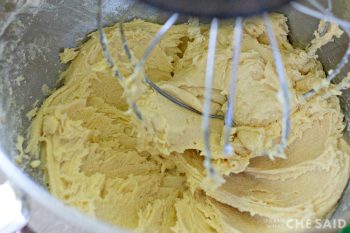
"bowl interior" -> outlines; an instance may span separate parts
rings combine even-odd
[[[5,0],[0,8],[0,44],[0,139],[0,149],[13,160],[18,153],[16,145],[18,135],[25,136],[30,121],[26,115],[33,108],[40,105],[47,95],[45,89],[53,89],[61,85],[58,81],[59,73],[66,67],[59,62],[59,54],[64,48],[77,46],[86,40],[86,35],[96,29],[97,2],[93,0],[47,0],[17,1]],[[135,18],[142,18],[149,21],[164,23],[169,14],[133,1],[123,0],[105,0],[103,5],[104,19],[104,25],[109,25],[121,19],[128,20]],[[290,39],[294,45],[301,48],[305,47],[312,38],[319,21],[309,16],[304,15],[289,7],[278,10],[288,15],[290,30]],[[323,47],[319,52],[319,57],[326,70],[333,69],[340,60],[348,46],[349,40],[345,34],[339,39]],[[334,1],[333,10],[334,14],[350,21],[350,2],[346,0]],[[337,208],[333,217],[347,216],[350,210],[346,203],[350,203],[350,189],[347,188],[339,205],[343,208]],[[38,184],[45,188],[42,179],[42,171],[34,170],[27,165],[29,161],[25,161],[21,164],[17,165],[33,178]],[[346,122],[350,119],[350,91],[345,91],[340,98]],[[336,79],[340,80],[350,69],[350,64],[343,71]],[[349,137],[350,127],[345,129],[345,137]],[[183,16],[179,21],[184,21],[188,18]]]

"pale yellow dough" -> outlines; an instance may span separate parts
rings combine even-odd
[[[46,99],[32,123],[29,133],[29,142],[26,152],[41,160],[45,168],[50,191],[66,203],[107,222],[142,232],[219,232],[282,232],[293,231],[280,224],[286,219],[324,218],[334,208],[349,178],[349,147],[342,138],[343,118],[337,97],[331,96],[326,100],[317,95],[306,103],[299,103],[300,96],[325,78],[325,74],[315,55],[315,44],[309,51],[293,48],[287,39],[288,29],[284,15],[272,14],[273,26],[282,54],[291,94],[292,108],[292,128],[286,152],[287,159],[278,158],[273,161],[263,154],[279,142],[281,133],[281,107],[277,97],[279,86],[272,53],[262,21],[258,19],[247,19],[244,24],[243,45],[240,58],[235,113],[235,126],[232,130],[231,140],[236,152],[228,158],[222,154],[222,144],[223,120],[211,120],[211,142],[214,167],[227,181],[217,189],[210,188],[203,165],[204,147],[201,128],[201,116],[176,106],[140,81],[140,92],[124,92],[122,86],[133,86],[129,83],[120,85],[103,57],[97,33],[92,33],[89,40],[77,49],[66,49],[61,55],[62,62],[71,62],[61,77],[65,84]],[[162,88],[195,108],[202,110],[208,38],[208,26],[193,22],[172,27],[155,48],[145,65],[145,73]],[[212,113],[222,114],[226,110],[231,67],[233,26],[228,24],[222,24],[219,29],[214,74],[212,106]],[[136,59],[140,58],[161,25],[135,20],[124,25],[126,35],[131,50]],[[133,66],[121,46],[118,25],[105,29],[110,49],[118,68],[127,80],[133,77]],[[142,122],[129,112],[128,103],[131,99],[136,100],[143,118]],[[318,37],[315,43],[323,44]]]

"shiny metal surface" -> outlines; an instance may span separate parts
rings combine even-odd
[[[46,85],[51,89],[60,86],[57,82],[59,73],[65,66],[59,63],[59,54],[65,47],[75,47],[85,40],[88,33],[96,30],[97,1],[93,0],[16,0],[0,0],[0,137],[0,168],[12,181],[35,201],[41,203],[47,211],[52,213],[63,221],[87,232],[113,232],[112,228],[100,222],[86,217],[52,197],[46,190],[41,178],[41,172],[35,171],[28,166],[28,160],[18,166],[12,161],[17,154],[16,139],[18,134],[25,136],[25,130],[30,125],[26,113],[32,109],[34,104],[39,107],[45,97],[41,86]],[[109,25],[121,18],[128,20],[134,18],[141,18],[156,22],[164,22],[169,17],[168,13],[132,1],[122,0],[106,0],[103,5],[104,19],[104,25]],[[312,38],[314,31],[317,27],[319,21],[296,11],[289,7],[285,7],[280,11],[288,15],[291,33],[290,39],[296,47],[305,47]],[[319,53],[320,59],[326,70],[333,68],[339,61],[348,45],[348,38],[344,35],[339,39],[321,49]],[[350,219],[350,187],[345,192],[333,217]],[[350,2],[346,0],[334,0],[334,14],[350,21]],[[346,120],[350,119],[350,92],[345,90],[344,94],[340,97]],[[350,71],[350,67],[349,64],[337,80],[341,79],[346,72]],[[345,137],[349,137],[350,128],[348,124],[345,133]],[[186,17],[180,18],[178,22],[186,20]],[[116,229],[119,233],[123,229]],[[18,168],[23,169],[23,173]]]

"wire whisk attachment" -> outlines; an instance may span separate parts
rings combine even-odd
[[[233,33],[231,73],[228,86],[227,101],[227,107],[225,113],[222,115],[211,114],[211,106],[215,73],[215,61],[216,57],[219,27],[220,20],[216,17],[211,18],[206,58],[206,65],[205,74],[203,78],[204,86],[204,100],[201,111],[197,109],[162,89],[159,85],[148,77],[145,71],[144,67],[153,50],[165,35],[177,21],[179,17],[179,13],[173,13],[160,28],[149,44],[140,58],[135,57],[129,47],[124,31],[123,20],[119,24],[119,31],[122,47],[126,54],[129,61],[132,65],[133,71],[131,75],[127,77],[123,77],[109,50],[108,41],[102,27],[102,0],[98,0],[99,8],[97,16],[98,31],[103,53],[107,63],[113,72],[113,74],[127,93],[128,103],[133,112],[139,120],[143,120],[143,116],[137,104],[137,99],[140,95],[142,90],[133,96],[134,89],[141,83],[149,87],[161,96],[178,106],[202,117],[201,130],[202,128],[203,152],[204,157],[203,165],[207,172],[209,178],[217,182],[221,182],[222,178],[213,165],[213,154],[211,142],[211,119],[218,119],[223,121],[222,138],[223,139],[222,152],[223,158],[228,158],[235,155],[235,149],[232,141],[235,124],[235,115],[237,88],[237,84],[239,77],[239,64],[243,39],[243,17],[239,16],[234,19]],[[263,20],[267,36],[274,60],[274,66],[278,79],[278,92],[276,97],[279,102],[282,114],[280,121],[281,128],[279,141],[273,145],[268,151],[264,152],[271,160],[278,158],[286,158],[285,152],[288,145],[288,141],[291,130],[291,118],[292,110],[291,95],[281,51],[275,34],[273,30],[273,26],[269,15],[266,12],[261,15]],[[324,7],[315,0],[309,0],[307,1],[318,10],[309,8],[297,2],[289,3],[298,11],[321,20],[326,20],[323,28],[319,29],[319,35],[322,36],[326,34],[329,27],[333,24],[339,25],[350,38],[350,23],[335,17],[332,13],[332,1],[328,0],[328,8]],[[340,62],[334,69],[329,71],[325,80],[310,90],[302,94],[301,98],[304,103],[324,89],[329,87],[334,78],[339,75],[347,63],[350,55],[350,45],[345,52]],[[350,78],[346,78],[333,89],[339,91],[350,86]]]

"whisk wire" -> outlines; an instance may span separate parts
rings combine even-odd
[[[325,12],[323,13],[327,14],[331,13],[332,5],[332,1],[330,0],[328,1],[328,5],[326,10],[317,0],[306,0],[317,9],[320,11]],[[322,29],[319,33],[320,36],[324,36],[329,28],[330,26],[330,22],[326,20],[324,25]]]
[[[214,179],[217,175],[215,170],[212,165],[211,158],[212,157],[211,152],[210,133],[211,135],[210,126],[210,115],[211,107],[212,85],[213,77],[214,73],[215,59],[216,46],[218,29],[218,18],[213,18],[211,22],[208,46],[208,52],[206,69],[205,80],[205,88],[203,110],[202,121],[202,125],[204,141],[204,151],[205,153],[204,166],[206,169],[210,178]]]
[[[138,63],[134,66],[134,75],[132,75],[130,81],[131,83],[135,83],[139,77],[139,72],[144,69],[144,65],[147,59],[150,55],[155,47],[166,33],[173,25],[176,21],[178,17],[178,13],[174,13],[159,30],[146,49],[142,57]],[[123,47],[129,59],[132,63],[135,62],[127,45],[125,35],[122,24],[120,28],[120,30],[124,32],[122,34],[121,32],[121,37],[123,45]],[[141,120],[142,120],[142,115],[140,111],[138,109],[136,102],[132,101],[132,108],[137,117]],[[154,87],[155,86],[157,85],[147,78],[145,73],[143,73],[143,79],[149,82],[145,82],[147,83],[152,83]],[[158,90],[162,90],[159,87]]]
[[[123,23],[123,21],[120,21],[119,25],[119,29],[122,43],[123,48],[127,56],[129,61],[134,63],[132,64],[135,65],[133,59],[135,58],[132,55],[131,50],[130,50],[126,39],[125,34]]]
[[[326,9],[316,0],[306,0],[317,9],[320,11],[327,12],[325,11],[329,11],[329,7],[332,5],[331,2],[328,1],[328,9]]]
[[[231,135],[231,130],[234,124],[234,112],[235,102],[238,71],[240,51],[241,50],[242,30],[242,18],[237,16],[234,28],[233,45],[233,55],[232,64],[231,77],[229,87],[229,91],[227,108],[225,117],[224,136],[224,144],[223,151],[224,155],[232,155],[234,152],[234,148],[230,143],[229,139]]]
[[[138,65],[143,67],[143,66],[148,58],[155,47],[160,41],[161,39],[172,26],[173,26],[177,19],[179,15],[178,13],[173,13],[160,29],[157,33],[152,39],[150,43],[146,49],[141,59],[140,60]]]
[[[287,81],[282,58],[280,50],[278,46],[277,40],[274,34],[271,21],[267,13],[264,13],[263,17],[265,25],[271,46],[274,58],[275,58],[275,63],[276,69],[278,76],[280,88],[279,93],[279,100],[282,106],[282,131],[281,142],[277,146],[277,156],[282,157],[286,157],[284,151],[287,145],[287,142],[290,131],[290,96],[289,89]],[[269,156],[272,160],[276,155],[274,155],[274,151],[269,153]]]
[[[109,48],[108,41],[102,25],[103,14],[102,11],[102,6],[103,0],[98,0],[97,22],[97,26],[99,35],[99,38],[103,53],[106,60],[108,64],[115,74],[118,80],[123,80],[123,78],[122,76],[116,67],[115,64],[114,60],[110,53]]]
[[[174,24],[176,21],[178,17],[178,13],[175,13],[171,15],[171,16],[164,24],[153,38],[145,50],[145,51],[143,55],[139,61],[134,67],[134,75],[132,75],[131,82],[135,82],[138,78],[148,79],[145,73],[144,72],[142,76],[138,75],[143,69],[144,71],[144,66],[148,58],[152,52],[153,50],[160,41],[161,39]],[[148,84],[152,82],[153,86],[157,85],[150,80],[148,80]],[[155,90],[161,90],[161,88],[159,88]],[[125,44],[126,39],[123,43]]]
[[[197,114],[202,115],[202,112],[201,112],[194,108],[189,105],[186,104],[179,99],[171,95],[165,91],[148,78],[145,75],[145,81],[150,87],[156,91],[161,95],[167,99],[175,104],[192,112]],[[210,114],[210,118],[223,120],[224,116],[220,115]]]
[[[114,74],[114,75],[120,83],[125,80],[124,79],[124,78],[119,71],[111,54],[109,49],[108,42],[106,35],[103,28],[102,21],[103,17],[102,6],[103,0],[98,0],[97,22],[97,26],[99,35],[99,39],[102,49],[103,54],[109,66],[112,70]],[[131,106],[134,113],[138,119],[142,120],[142,116],[140,112],[136,103],[137,102],[132,102]]]
[[[328,11],[332,12],[333,8],[333,1],[332,0],[328,0],[327,2],[328,6],[328,8],[327,6]]]

